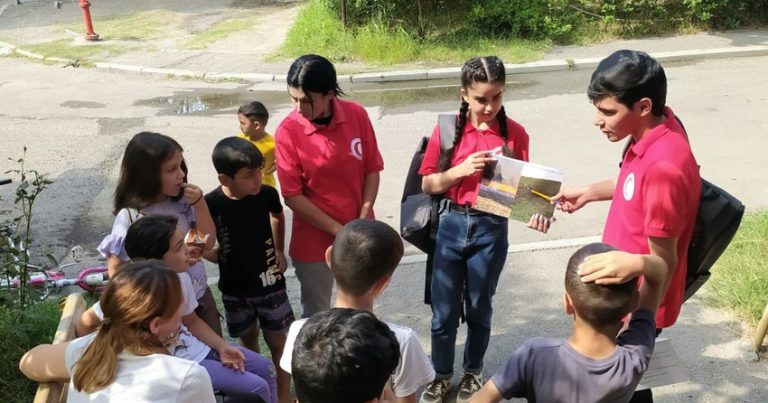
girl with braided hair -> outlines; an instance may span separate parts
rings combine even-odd
[[[492,310],[491,303],[501,271],[505,263],[508,246],[508,219],[478,211],[472,208],[478,193],[481,176],[487,163],[492,162],[490,151],[500,146],[505,156],[527,161],[529,138],[524,128],[506,116],[502,100],[505,84],[505,69],[502,61],[494,56],[471,58],[462,66],[460,95],[462,100],[457,120],[453,147],[441,153],[440,126],[436,126],[430,138],[420,170],[423,191],[429,194],[444,195],[449,201],[449,208],[440,218],[434,255],[431,291],[433,319],[431,324],[432,360],[437,377],[424,390],[420,401],[428,403],[441,402],[448,393],[453,372],[456,336],[461,313],[463,308],[468,329],[463,361],[464,375],[458,386],[457,402],[467,402],[482,385],[481,375],[484,355],[489,342]],[[534,216],[528,226],[546,233],[550,221]]]

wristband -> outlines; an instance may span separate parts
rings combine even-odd
[[[193,206],[202,200],[203,196],[201,192],[201,195],[197,200],[190,204],[190,206]]]

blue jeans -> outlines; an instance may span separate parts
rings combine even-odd
[[[467,338],[464,351],[463,370],[479,373],[483,366],[483,360],[490,337],[492,310],[492,301],[501,271],[505,263],[508,247],[508,219],[488,214],[470,215],[450,210],[441,216],[437,236],[431,289],[433,318],[431,324],[432,362],[438,378],[452,377],[456,337],[463,298],[467,328]]]

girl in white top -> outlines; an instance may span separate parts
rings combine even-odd
[[[70,379],[68,395],[68,403],[94,402],[215,402],[210,379],[204,369],[194,362],[171,356],[166,346],[174,344],[180,327],[183,302],[179,277],[162,262],[153,260],[129,264],[112,277],[100,301],[104,316],[104,323],[96,333],[62,344],[36,346],[22,357],[19,367],[28,378],[38,382]]]
[[[129,227],[124,238],[123,247],[128,257],[134,261],[142,259],[160,259],[170,268],[178,274],[185,303],[182,309],[182,322],[177,343],[170,347],[170,352],[175,356],[197,362],[206,369],[214,389],[228,394],[249,393],[257,395],[268,403],[277,403],[277,390],[275,370],[271,361],[265,357],[241,346],[231,345],[214,332],[204,321],[197,317],[195,310],[197,303],[194,297],[193,285],[187,272],[191,262],[198,262],[191,258],[176,218],[172,216],[160,215],[152,215],[139,218]],[[77,335],[83,335],[89,333],[102,324],[104,315],[97,303],[83,314],[77,325]]]

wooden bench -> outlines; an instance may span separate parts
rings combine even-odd
[[[57,344],[69,341],[75,338],[75,326],[78,320],[86,308],[86,303],[81,293],[76,293],[68,295],[65,301],[60,321],[56,332],[53,339],[52,344]],[[66,402],[66,398],[68,386],[68,382],[49,382],[39,384],[33,403],[61,403]]]

